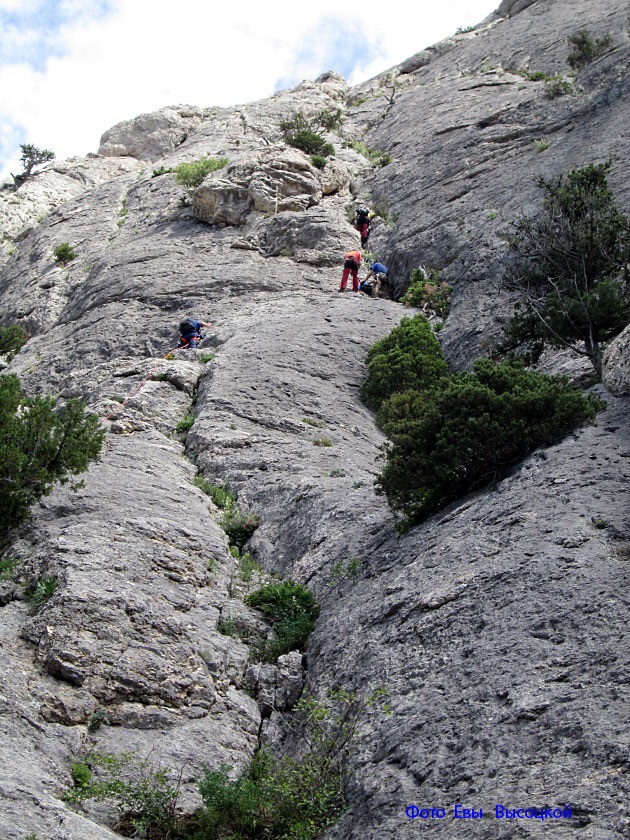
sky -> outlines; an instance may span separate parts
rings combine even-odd
[[[227,106],[255,101],[331,70],[341,73],[351,85],[364,81],[463,28],[477,24],[498,7],[500,0],[414,0],[318,0],[314,3],[277,0],[250,2],[199,0],[0,0],[0,179],[21,170],[19,144],[26,143],[54,151],[58,160],[97,151],[102,133],[117,123],[168,105]]]

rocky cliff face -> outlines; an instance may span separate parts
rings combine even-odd
[[[400,538],[384,501],[372,491],[382,437],[358,397],[367,349],[409,313],[395,302],[337,293],[341,256],[359,241],[345,213],[355,199],[380,207],[369,248],[393,269],[399,287],[418,263],[439,268],[455,288],[452,312],[440,336],[453,368],[463,368],[490,346],[509,303],[499,295],[500,263],[508,220],[539,202],[533,180],[594,160],[613,159],[610,181],[623,207],[630,203],[626,185],[628,60],[627,15],[613,2],[509,1],[481,26],[416,55],[388,74],[351,90],[333,73],[258,103],[230,109],[171,108],[110,129],[96,157],[57,165],[1,199],[5,252],[0,284],[2,324],[23,324],[33,336],[10,365],[28,391],[83,397],[109,429],[102,460],[92,466],[79,492],[58,488],[38,505],[9,550],[26,578],[56,577],[53,596],[35,610],[12,581],[1,582],[0,837],[22,839],[30,832],[52,840],[114,837],[101,810],[74,812],[63,800],[72,762],[94,747],[102,752],[136,751],[182,774],[184,806],[194,807],[200,765],[244,767],[264,734],[305,684],[322,697],[330,687],[387,689],[392,715],[368,720],[353,752],[349,811],[326,837],[415,838],[419,830],[450,837],[538,837],[539,820],[496,820],[494,808],[570,808],[573,816],[553,821],[558,837],[627,837],[627,614],[623,585],[627,576],[628,398],[618,384],[597,424],[531,456],[503,482],[470,496]],[[243,582],[212,502],[192,481],[199,474],[217,485],[229,480],[241,507],[261,516],[249,549],[264,569],[306,583],[322,598],[336,563],[360,558],[360,576],[326,596],[307,654],[252,673],[248,644],[219,630],[231,622],[246,639],[262,620],[242,604]],[[568,35],[582,27],[599,37],[610,32],[616,48],[581,72],[574,92],[554,99],[517,71],[565,72]],[[347,119],[329,138],[336,154],[322,171],[282,141],[280,123],[295,113],[339,108]],[[188,205],[168,168],[203,156],[226,156],[229,166],[209,176]],[[172,353],[184,315],[213,321],[201,350]],[[391,164],[376,169],[348,143],[358,139],[391,155]],[[55,265],[51,251],[67,240],[79,256],[65,268]],[[608,382],[624,381],[627,339],[620,344]],[[405,808],[445,808],[446,818],[410,820]],[[453,819],[456,804],[484,811],[481,820]],[[187,436],[174,430],[189,413],[195,418]]]

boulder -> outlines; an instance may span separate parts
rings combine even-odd
[[[108,157],[121,157],[128,156],[143,160],[155,161],[183,143],[191,132],[206,118],[212,114],[211,110],[193,106],[168,106],[155,112],[140,115],[132,119],[118,123],[103,134],[100,141],[99,154]]]
[[[197,218],[210,224],[233,225],[244,225],[251,212],[256,211],[269,214],[288,211],[301,211],[318,203],[323,195],[318,171],[310,162],[308,156],[297,150],[280,147],[267,150],[229,166],[225,173],[209,175],[193,195],[192,202],[193,213]]]
[[[630,325],[612,341],[605,352],[603,358],[602,381],[608,391],[618,396],[630,394]]]

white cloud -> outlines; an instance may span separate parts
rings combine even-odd
[[[292,0],[273,0],[252,5],[210,4],[205,0],[112,0],[113,12],[104,16],[105,0],[61,0],[55,9],[59,24],[55,32],[47,32],[47,43],[55,54],[36,64],[17,63],[0,65],[0,116],[14,128],[3,132],[5,140],[21,127],[24,140],[54,150],[59,158],[97,150],[101,134],[115,123],[169,104],[226,105],[248,102],[270,95],[280,80],[313,77],[333,66],[317,66],[335,54],[341,64],[347,56],[364,68],[365,78],[387,68],[463,26],[478,22],[493,10],[493,0],[444,0],[439,4],[411,6],[407,0],[390,0],[386,8],[375,0],[340,7],[337,0],[318,0],[318,4],[296,3]],[[24,10],[35,0],[0,0],[0,10]],[[333,20],[332,29],[320,26],[325,17]],[[29,27],[25,22],[23,38],[38,22],[34,19]]]

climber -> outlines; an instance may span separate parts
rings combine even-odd
[[[187,318],[180,322],[179,328],[180,336],[178,347],[180,349],[195,349],[198,343],[203,337],[200,331],[202,327],[207,327],[211,326],[211,322],[207,322],[197,321],[191,318]]]
[[[369,268],[367,275],[359,284],[359,291],[360,291],[372,297],[378,297],[382,283],[387,284],[387,279],[389,274],[389,270],[386,266],[379,262],[374,262]],[[375,279],[371,280],[372,276]]]
[[[361,237],[361,247],[364,248],[367,244],[369,238],[370,228],[370,209],[364,206],[360,206],[356,208],[356,228],[359,232]]]
[[[339,292],[344,292],[346,289],[348,277],[350,275],[352,276],[353,286],[353,292],[358,292],[358,272],[361,261],[361,254],[357,249],[344,254],[344,270],[342,276]]]

